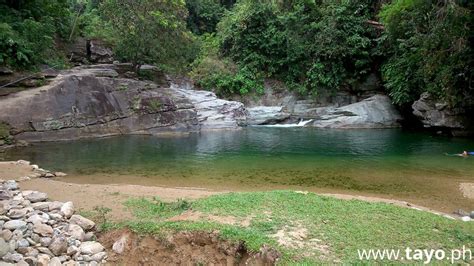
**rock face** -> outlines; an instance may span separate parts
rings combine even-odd
[[[193,90],[191,84],[183,82],[182,84],[172,83],[170,89],[170,90],[174,92],[174,95],[178,95],[187,99],[193,104],[197,113],[198,122],[201,130],[218,129],[229,129],[236,128],[241,125],[246,125],[247,113],[243,104],[239,102],[220,99],[213,92],[197,90]]]
[[[256,125],[273,124],[278,123],[290,118],[290,114],[284,111],[284,107],[280,106],[259,106],[257,107],[247,108],[248,113],[247,124],[250,125]]]
[[[115,78],[119,75],[114,69],[98,67],[85,69],[80,68],[68,71],[59,76],[49,85],[21,92],[0,98],[0,121],[4,121],[9,124],[16,139],[30,141],[43,141],[76,139],[84,137],[98,137],[123,134],[145,133],[150,134],[173,131],[191,131],[198,130],[197,114],[189,100],[174,93],[170,89],[158,87],[155,83],[127,79]]]
[[[306,120],[304,126],[326,128],[389,128],[400,127],[401,116],[392,104],[389,98],[384,95],[375,95],[364,100],[340,107],[332,106],[314,107],[312,103],[303,103],[306,101],[297,101],[290,111],[283,111],[289,109],[289,106],[264,106],[248,108],[249,115],[248,120],[248,125],[253,125],[272,124],[283,121],[287,121],[293,123],[302,119]]]
[[[247,113],[242,103],[218,99],[213,92],[194,90],[185,84],[159,85],[154,82],[131,79],[121,77],[130,72],[130,64],[114,64],[112,65],[98,65],[78,67],[68,71],[64,71],[45,86],[8,95],[0,98],[0,120],[8,124],[15,139],[31,142],[38,141],[68,140],[92,137],[100,137],[124,134],[155,134],[173,132],[194,132],[199,130],[236,128],[240,125],[245,124]]]
[[[401,116],[392,104],[388,96],[382,95],[376,95],[362,101],[352,104],[336,108],[323,108],[319,110],[321,115],[314,120],[313,127],[338,128],[385,128],[400,127],[399,121],[403,120]]]
[[[454,134],[463,135],[469,133],[469,128],[473,125],[470,125],[468,115],[462,110],[450,109],[446,103],[438,102],[428,93],[426,92],[421,95],[419,100],[414,102],[412,106],[414,115],[420,119],[420,120],[426,128],[442,129],[444,128],[450,130]]]

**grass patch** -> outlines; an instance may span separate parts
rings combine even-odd
[[[245,241],[248,249],[257,250],[265,244],[277,248],[283,255],[282,264],[295,263],[308,264],[337,262],[350,263],[359,263],[357,249],[404,249],[408,247],[415,249],[442,249],[446,251],[464,247],[473,248],[474,238],[474,223],[452,220],[426,212],[380,203],[372,203],[355,200],[350,201],[320,196],[313,193],[306,194],[289,191],[272,191],[267,192],[232,193],[213,196],[192,202],[182,201],[167,204],[157,199],[129,199],[126,204],[138,219],[117,226],[127,226],[138,233],[159,235],[182,230],[202,230],[206,231],[219,230],[222,238]],[[192,222],[171,222],[165,220],[190,209],[209,215],[222,216],[231,216],[242,219],[251,217],[250,226],[226,225],[208,221]],[[292,243],[291,235],[302,232],[296,239],[294,245],[279,245],[277,235],[284,234],[288,230],[288,242]]]
[[[190,208],[190,203],[185,200],[179,200],[175,202],[170,203],[164,202],[155,197],[156,198],[150,199],[141,198],[135,199],[129,199],[124,203],[127,208],[132,212],[135,217],[142,219],[165,219],[177,215]]]

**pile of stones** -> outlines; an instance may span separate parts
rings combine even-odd
[[[21,190],[15,180],[0,181],[0,266],[1,262],[22,265],[95,265],[106,263],[107,254],[101,244],[97,242],[94,234],[95,222],[75,213],[73,202],[47,201],[48,197],[46,193],[35,191]]]

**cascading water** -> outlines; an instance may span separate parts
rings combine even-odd
[[[264,125],[254,125],[257,127],[278,127],[282,128],[299,127],[303,127],[307,125],[309,123],[313,121],[313,119],[306,120],[300,119],[301,120],[297,123],[287,124],[282,124]]]

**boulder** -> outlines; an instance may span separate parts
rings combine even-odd
[[[313,127],[332,128],[389,128],[400,127],[401,116],[392,104],[389,97],[384,95],[375,95],[371,97],[359,102],[344,106],[335,108],[333,107],[327,107],[322,110],[319,110],[320,116],[316,118],[312,124]]]
[[[63,236],[55,236],[52,240],[51,244],[48,247],[51,252],[55,255],[58,256],[62,254],[67,252],[68,245],[67,242],[66,238]]]
[[[61,213],[67,218],[69,218],[73,215],[74,211],[74,206],[72,202],[65,202],[60,209]],[[49,209],[49,206],[48,207]]]
[[[42,236],[51,236],[53,233],[53,228],[47,224],[37,223],[33,225],[33,232],[34,232]]]
[[[83,241],[85,237],[85,233],[83,229],[83,228],[78,225],[74,224],[70,224],[67,229],[67,233],[72,237],[77,240],[82,241]]]
[[[33,203],[40,202],[47,200],[48,198],[47,194],[42,192],[34,191],[23,191],[22,193],[24,198],[28,200]]]
[[[209,91],[195,90],[194,91],[193,86],[190,82],[184,81],[180,82],[172,81],[169,91],[176,95],[178,95],[189,100],[194,107],[197,113],[197,119],[199,123],[199,128],[202,130],[225,129],[235,129],[246,123],[247,113],[244,105],[240,102],[223,100],[218,98],[215,93]]]
[[[248,125],[256,125],[273,124],[278,123],[290,118],[290,114],[284,111],[282,106],[259,106],[257,107],[247,108],[248,113],[247,122]]]
[[[104,251],[104,247],[99,243],[94,241],[88,241],[82,243],[79,248],[81,253],[87,255],[93,255],[98,253]]]
[[[113,63],[114,61],[113,52],[111,48],[104,42],[98,39],[93,39],[88,42],[88,49],[89,61],[93,63]]]
[[[427,92],[426,92],[421,95],[419,100],[415,101],[412,105],[413,113],[422,123],[425,128],[433,128],[436,130],[444,128],[450,130],[454,133],[458,132],[462,134],[462,132],[472,130],[469,121],[472,123],[472,118],[469,118],[469,114],[465,113],[465,110],[453,108],[450,108],[447,103],[438,101]]]
[[[94,228],[95,224],[94,222],[80,215],[72,215],[69,221],[71,224],[75,224],[79,226],[83,229],[86,230],[92,230],[90,229]]]
[[[0,98],[0,121],[4,121],[10,124],[15,140],[32,142],[37,141],[68,140],[91,137],[99,137],[128,134],[156,134],[164,132],[186,132],[199,130],[197,113],[190,99],[169,89],[160,88],[155,83],[128,79],[117,78],[118,74],[113,65],[97,66],[80,67],[65,71],[52,80],[50,84],[30,90],[23,91]],[[216,114],[220,114],[230,111],[231,107],[225,101],[216,106]]]

